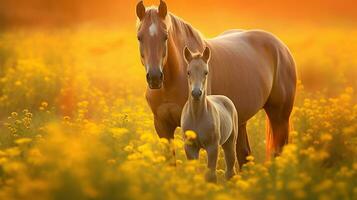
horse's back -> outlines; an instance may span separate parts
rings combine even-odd
[[[241,123],[246,121],[263,107],[268,99],[274,83],[275,73],[279,59],[292,59],[285,45],[276,37],[268,32],[257,30],[244,31],[240,30],[230,30],[214,38],[207,40],[207,45],[211,46],[212,55],[210,63],[211,77],[211,93],[224,95],[230,98],[234,103],[238,111]],[[279,51],[288,53],[280,53],[280,58],[278,58]]]
[[[231,29],[226,31],[225,31],[218,35],[217,37],[222,36],[224,36],[230,34],[236,33],[240,33],[246,30],[240,29]]]

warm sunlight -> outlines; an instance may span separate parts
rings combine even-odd
[[[160,53],[157,46],[146,46],[139,48],[138,23],[144,23],[137,19],[136,6],[139,1],[127,0],[67,0],[59,1],[37,0],[3,0],[0,9],[0,199],[220,199],[357,199],[357,193],[357,44],[357,14],[355,1],[342,2],[330,0],[297,1],[200,0],[166,1],[168,11],[190,24],[207,38],[214,37],[229,29],[262,29],[275,35],[283,56],[290,58],[285,48],[289,49],[296,66],[297,83],[288,81],[286,77],[280,86],[284,88],[284,92],[297,89],[292,109],[287,140],[280,144],[278,140],[273,144],[276,157],[267,160],[266,117],[264,110],[258,112],[246,123],[251,152],[242,168],[236,163],[237,174],[226,180],[226,166],[224,152],[220,147],[216,168],[209,169],[216,174],[217,184],[205,182],[207,158],[212,157],[202,149],[197,160],[187,160],[186,147],[202,137],[194,131],[175,128],[174,140],[170,141],[166,127],[176,114],[180,117],[182,107],[170,105],[156,108],[157,101],[150,104],[150,97],[157,98],[149,81],[158,74],[149,75],[150,65],[142,66],[142,62],[149,63],[154,54],[147,53],[158,49],[157,55],[165,54],[166,48],[169,57],[162,59],[172,61],[172,39],[168,38],[169,45],[163,47]],[[204,61],[222,71],[224,77],[222,85],[214,86],[213,93],[229,96],[237,104],[238,118],[248,116],[248,107],[258,105],[260,101],[266,101],[265,108],[270,103],[265,90],[249,99],[242,99],[254,92],[254,82],[270,82],[269,76],[276,78],[269,65],[263,77],[255,76],[244,83],[244,76],[235,76],[234,82],[228,82],[234,70],[227,70],[221,58],[229,65],[254,67],[261,70],[263,66],[254,63],[277,63],[275,59],[265,60],[271,49],[266,45],[261,57],[255,56],[252,62],[240,59],[250,53],[243,48],[233,49],[241,55],[228,57],[227,48],[217,48],[211,42],[212,55]],[[154,127],[154,114],[170,111],[162,121],[169,123]],[[185,42],[194,41],[176,30],[176,41]],[[164,88],[173,74],[168,75],[167,68],[162,70]],[[147,10],[150,5],[159,6],[160,0],[148,0],[143,2]],[[162,36],[160,27],[153,26],[148,34]],[[182,90],[187,95],[187,81],[172,90]],[[177,55],[183,57],[183,46],[175,45]],[[230,89],[246,92],[239,96],[230,95]],[[186,96],[164,97],[163,103],[172,98],[177,100]],[[177,70],[183,73],[187,77],[187,70]],[[150,44],[159,44],[161,40],[156,40]],[[252,46],[258,48],[259,40]],[[286,100],[289,96],[275,98]],[[208,73],[220,74],[213,70]]]

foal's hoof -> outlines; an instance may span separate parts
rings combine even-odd
[[[235,171],[227,171],[225,174],[226,180],[230,180],[234,175],[236,175]]]
[[[213,183],[217,183],[217,177],[215,172],[210,171],[206,173],[205,178],[207,182]]]

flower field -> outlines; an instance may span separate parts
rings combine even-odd
[[[82,27],[77,29],[53,30],[10,30],[0,32],[0,199],[199,199],[317,199],[321,200],[338,199],[357,199],[357,53],[357,31],[338,28],[316,28],[311,31],[295,31],[277,32],[278,36],[289,46],[297,62],[299,82],[298,92],[292,118],[293,125],[289,145],[285,147],[282,155],[270,161],[265,161],[265,114],[261,111],[249,123],[248,132],[253,153],[248,163],[230,182],[224,179],[224,159],[221,151],[218,168],[218,184],[205,183],[204,178],[206,155],[202,150],[199,161],[187,161],[184,153],[182,136],[178,128],[173,145],[166,140],[159,139],[154,130],[152,115],[146,103],[144,95],[146,87],[144,68],[140,65],[139,54],[134,29],[126,29]],[[175,160],[170,156],[172,147],[177,151]]]

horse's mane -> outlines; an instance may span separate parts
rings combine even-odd
[[[177,42],[179,42],[180,48],[182,48],[187,45],[191,50],[196,51],[203,51],[204,47],[205,47],[204,36],[196,29],[190,24],[179,17],[171,13],[169,13],[169,21],[167,22],[171,23],[171,29],[172,29],[171,33],[174,37]],[[149,7],[148,7],[146,12],[149,16],[153,22],[158,20],[157,10],[157,7],[153,6]],[[139,29],[141,24],[140,21],[137,21],[137,28]]]
[[[182,45],[181,49],[182,48],[187,45],[189,49],[193,51],[197,51],[202,52],[205,47],[204,37],[201,32],[196,29],[192,27],[192,25],[182,19],[171,13],[170,12],[171,24],[173,30],[173,34],[176,34],[175,38],[179,39]]]
[[[188,46],[191,50],[197,51],[197,50],[201,51],[203,50],[205,46],[204,37],[201,33],[201,32],[196,29],[190,24],[182,19],[171,13],[170,12],[171,23],[173,31],[173,34],[177,34],[175,38],[179,38],[183,44]]]

